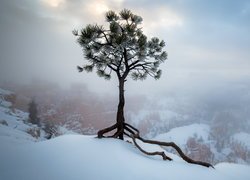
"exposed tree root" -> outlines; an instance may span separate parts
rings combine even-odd
[[[111,126],[98,131],[97,136],[98,134],[98,138],[101,138],[105,136],[102,136],[106,133],[110,132],[118,127],[118,126],[119,125],[115,124]]]
[[[139,135],[140,131],[134,127],[129,124],[125,123],[124,124],[124,129],[122,129],[118,130],[113,136],[110,136],[116,138],[122,133],[132,139],[134,144],[142,153],[153,156],[154,155],[158,155],[162,156],[163,160],[172,160],[170,157],[166,156],[167,155],[163,152],[157,152],[159,151],[153,152],[148,152],[141,148],[136,141],[136,139],[140,140],[145,143],[152,144],[160,145],[161,146],[172,147],[175,149],[182,159],[189,163],[194,164],[200,165],[202,166],[215,168],[209,163],[200,161],[196,161],[190,158],[184,154],[180,147],[173,142],[164,142],[152,140],[147,140],[143,138]],[[102,138],[104,134],[109,132],[117,128],[119,126],[116,124],[113,125],[98,132],[98,138]]]
[[[117,130],[117,131],[113,136],[114,138],[118,138],[123,132],[123,129],[119,129],[121,130]]]
[[[182,150],[181,150],[179,146],[178,146],[173,142],[165,142],[150,140],[146,140],[140,137],[137,138],[139,139],[145,143],[154,144],[162,146],[170,146],[174,148],[182,158],[184,160],[189,163],[200,165],[207,167],[211,167],[214,168],[212,165],[206,162],[198,161],[196,161],[190,158],[184,154]]]
[[[143,149],[137,144],[135,136],[132,135],[131,137],[136,147],[142,152],[147,155],[154,156],[154,155],[158,155],[162,156],[163,160],[170,160],[171,162],[172,159],[166,155],[163,151],[161,152],[155,151],[157,152],[148,152]]]

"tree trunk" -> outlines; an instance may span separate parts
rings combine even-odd
[[[123,134],[124,130],[124,124],[125,120],[124,115],[124,107],[125,103],[124,92],[124,86],[125,80],[122,78],[120,78],[119,81],[119,102],[118,106],[116,119],[117,123],[117,133],[119,133],[119,139],[123,140],[124,138],[123,139],[124,132]]]

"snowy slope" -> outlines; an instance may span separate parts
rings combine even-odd
[[[13,104],[5,100],[6,97],[13,94],[11,91],[3,90],[5,89],[0,88],[0,105],[4,107],[9,107]]]
[[[14,93],[0,88],[0,95],[1,99],[0,104],[0,142],[6,141],[12,143],[19,143],[17,144],[23,143],[27,143],[42,140],[44,140],[43,136],[44,132],[35,125],[28,123],[27,122],[28,117],[28,113],[19,110],[12,107],[12,103],[6,100],[6,96],[11,95],[15,94]],[[27,132],[37,130],[39,129],[40,135],[42,135],[38,138],[33,137],[32,135]]]
[[[26,132],[33,127],[31,126],[33,125],[28,125],[24,123],[24,121],[27,117],[27,114],[19,111],[16,113],[13,112],[8,108],[1,106],[0,107],[0,140],[10,139],[18,143],[34,141],[36,141],[36,139]]]
[[[232,140],[236,141],[242,144],[247,147],[248,150],[250,150],[250,134],[243,132],[239,132],[241,133],[234,134],[232,138]]]
[[[210,129],[208,125],[204,124],[191,124],[193,125],[184,126],[176,128],[171,129],[169,132],[161,134],[155,137],[155,139],[162,141],[166,141],[168,142],[172,141],[179,145],[180,146],[184,146],[187,142],[188,138],[193,137],[198,138],[196,139],[201,139],[201,138],[205,141],[207,141],[209,136]]]
[[[44,129],[44,125],[43,123],[41,128],[36,125],[32,124],[28,122],[29,114],[18,109],[14,108],[12,102],[15,103],[14,96],[15,98],[15,93],[0,88],[0,142],[5,141],[12,143],[20,144],[21,143],[28,143],[36,141],[46,140],[47,134]],[[64,134],[79,134],[71,130],[67,127],[67,123],[62,125],[57,125],[56,128],[56,132],[55,132],[57,136]],[[91,132],[92,129],[85,129],[86,132]]]
[[[190,180],[218,180],[250,180],[250,167],[242,165],[230,164],[225,163],[216,165],[215,169],[202,167],[195,165],[191,165],[178,159],[173,155],[174,161],[164,161],[159,158],[150,157],[146,156],[140,152],[130,143],[123,141],[112,139],[97,139],[92,136],[74,135],[66,135],[47,141],[28,144],[16,145],[11,148],[2,144],[0,151],[0,179],[7,180],[46,180],[98,180],[102,179],[107,180],[117,179],[122,180],[164,180],[168,179],[175,180],[179,180],[183,179]],[[152,147],[148,145],[144,148],[151,149]]]

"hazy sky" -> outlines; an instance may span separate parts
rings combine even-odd
[[[117,84],[115,75],[110,82],[100,78],[94,73],[77,73],[76,65],[81,65],[83,61],[82,51],[71,31],[85,26],[90,23],[104,24],[104,13],[108,10],[114,10],[118,11],[124,8],[131,9],[134,13],[143,17],[143,30],[148,37],[157,36],[166,41],[166,50],[169,54],[167,62],[162,66],[163,74],[161,79],[156,81],[149,78],[145,81],[137,83],[131,80],[127,82],[127,93],[139,93],[143,88],[143,93],[163,93],[170,89],[174,91],[183,88],[194,92],[210,89],[244,85],[250,85],[250,1],[246,0],[138,0],[63,0],[0,0],[0,81],[8,81],[27,82],[35,78],[43,79],[58,82],[63,85],[67,85],[76,82],[86,83],[90,89],[95,91],[117,93]]]

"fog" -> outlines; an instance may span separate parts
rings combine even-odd
[[[148,37],[157,36],[166,41],[168,56],[167,62],[162,66],[163,74],[160,80],[156,81],[149,78],[143,82],[130,79],[126,82],[126,90],[127,102],[130,106],[131,99],[138,96],[148,101],[136,110],[150,107],[168,108],[178,107],[178,111],[185,109],[186,114],[199,111],[206,111],[207,118],[212,118],[217,111],[237,111],[238,120],[245,120],[249,114],[247,110],[249,106],[250,62],[250,38],[249,34],[250,28],[250,5],[248,1],[207,1],[199,2],[191,0],[187,1],[141,1],[107,0],[97,1],[39,0],[35,1],[23,0],[22,2],[15,0],[11,1],[3,0],[0,4],[0,21],[1,25],[0,34],[0,78],[1,84],[15,83],[28,85],[33,81],[40,80],[56,84],[63,88],[70,88],[74,84],[81,84],[87,87],[89,95],[114,98],[112,107],[116,107],[117,87],[117,81],[114,75],[110,81],[101,80],[95,73],[77,73],[76,66],[84,63],[83,53],[71,32],[74,28],[79,29],[90,23],[104,24],[104,13],[110,9],[119,10],[127,8],[143,17],[143,30]],[[155,106],[168,98],[174,98],[174,105],[165,107]]]

